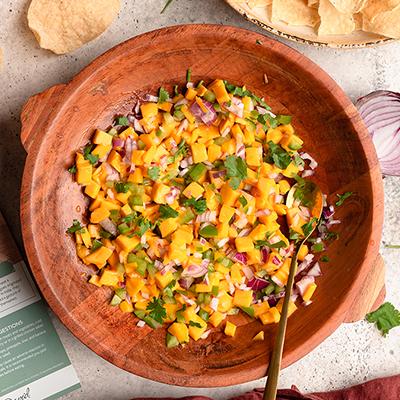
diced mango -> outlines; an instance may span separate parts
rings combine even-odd
[[[235,336],[237,326],[235,325],[229,321],[227,321],[225,327],[224,331],[225,335],[233,337],[234,336]]]
[[[304,293],[302,297],[305,302],[310,301],[310,300],[314,293],[317,287],[318,286],[314,283],[313,283],[309,285],[309,286]]]
[[[257,148],[253,147],[245,148],[247,166],[248,165],[252,167],[258,167],[261,165],[262,157],[262,151],[261,151]]]
[[[272,307],[265,313],[260,315],[260,317],[259,317],[261,321],[264,325],[269,324],[275,323],[279,322],[280,318],[280,314],[277,308],[276,307]]]
[[[100,222],[109,217],[110,213],[110,211],[104,207],[102,206],[93,211],[91,214],[90,221],[95,224]]]
[[[152,190],[152,197],[153,201],[159,204],[164,204],[166,203],[165,196],[169,193],[170,189],[170,187],[161,183],[155,183]]]
[[[303,244],[300,248],[298,252],[298,259],[299,261],[303,261],[308,253],[309,252],[308,247],[306,244]]]
[[[130,237],[120,234],[115,240],[116,243],[120,248],[128,253],[135,249],[135,248],[140,242],[140,238],[136,236]]]
[[[206,147],[205,144],[201,143],[193,143],[191,146],[193,161],[195,163],[200,163],[209,159],[208,158]]]
[[[158,115],[158,107],[157,103],[144,103],[146,104],[142,104],[140,108],[144,120],[148,121],[154,118]]]
[[[224,293],[219,299],[218,308],[217,308],[219,312],[225,313],[231,309],[232,308],[233,300],[232,295],[231,297],[228,293]]]
[[[216,97],[219,104],[223,104],[230,101],[231,100],[224,83],[221,79],[217,79],[211,84],[209,88],[213,91]]]
[[[210,161],[212,163],[221,157],[222,153],[221,146],[217,145],[213,143],[213,144],[210,145],[207,150],[208,150],[208,161]]]
[[[178,339],[179,343],[188,343],[189,341],[189,331],[187,327],[184,323],[180,323],[176,322],[169,326],[168,331],[171,335],[175,336]]]
[[[103,145],[108,146],[112,144],[112,142],[113,136],[101,130],[97,129],[94,135],[93,139],[93,143],[100,145]]]
[[[94,199],[95,198],[96,198],[101,188],[99,184],[93,181],[92,182],[88,184],[85,188],[85,194]]]
[[[135,298],[135,297],[145,285],[145,283],[143,279],[139,277],[127,277],[126,280],[126,289],[128,293],[131,298]]]
[[[228,182],[226,182],[221,188],[220,192],[221,194],[223,204],[227,205],[228,206],[233,206],[240,195],[240,193],[239,192],[232,189]]]
[[[184,189],[183,193],[186,197],[191,198],[193,197],[197,199],[198,198],[203,194],[204,190],[204,189],[201,185],[196,182],[192,182]]]
[[[178,219],[176,218],[167,218],[160,223],[159,227],[161,234],[163,238],[167,236],[177,230],[178,226]]]
[[[158,286],[159,287],[162,289],[164,289],[174,278],[173,273],[170,271],[169,271],[164,274],[160,273],[162,272],[157,272],[155,275],[155,279]]]
[[[134,309],[132,304],[127,302],[126,300],[123,300],[119,305],[120,310],[125,313],[132,313]]]
[[[119,276],[118,272],[107,269],[105,269],[101,275],[99,283],[102,285],[111,286],[115,286],[118,284],[119,280]]]
[[[263,301],[265,302],[254,304],[253,307],[254,311],[254,315],[256,318],[263,314],[267,312],[270,308],[268,301]]]
[[[297,309],[297,308],[296,304],[292,301],[290,299],[288,309],[288,317],[290,317]],[[280,314],[282,312],[283,302],[284,302],[284,298],[281,298],[276,306],[276,307]]]
[[[251,251],[254,249],[254,245],[253,241],[251,237],[247,236],[248,237],[236,237],[235,241],[235,245],[238,252],[242,253],[243,252]]]
[[[92,175],[92,165],[88,162],[84,163],[80,164],[82,165],[77,165],[76,179],[77,183],[83,185],[87,185],[91,183]]]
[[[236,289],[234,296],[233,303],[233,304],[238,307],[250,307],[251,304],[253,299],[253,291],[251,290],[246,290],[248,291]]]
[[[226,318],[226,315],[220,312],[216,311],[211,315],[209,319],[209,323],[213,325],[215,327],[219,326],[222,321]]]
[[[235,209],[232,207],[228,206],[225,204],[223,204],[220,211],[219,216],[219,221],[222,223],[228,223],[231,219],[235,213]]]

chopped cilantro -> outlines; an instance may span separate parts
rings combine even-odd
[[[286,115],[278,115],[277,114],[276,119],[278,123],[278,124],[285,125],[290,124],[292,120],[292,116]]]
[[[292,159],[288,152],[287,152],[280,146],[269,140],[268,144],[270,156],[271,156],[273,161],[278,168],[282,169],[286,169],[290,163],[291,163]]]
[[[96,164],[98,161],[100,156],[91,154],[91,152],[93,148],[93,144],[91,144],[84,147],[83,152],[84,159],[88,160],[92,165]]]
[[[246,163],[242,158],[230,155],[225,158],[224,165],[227,171],[227,177],[230,178],[229,185],[235,190],[240,186],[241,181],[247,177],[247,167]]]
[[[321,262],[329,262],[330,261],[328,256],[323,256],[320,258]]]
[[[154,181],[156,181],[158,179],[160,171],[160,167],[154,166],[156,167],[150,167],[148,170],[148,176]]]
[[[187,146],[185,141],[183,138],[179,144],[175,153],[174,154],[172,162],[176,161],[179,156],[184,156],[186,155],[188,150],[188,146]]]
[[[173,280],[164,288],[163,293],[168,297],[173,297],[173,288],[174,288],[176,284],[176,280]]]
[[[74,218],[72,226],[67,229],[67,233],[77,233],[75,232],[81,233],[84,229],[81,225],[79,221],[75,219]]]
[[[112,236],[113,235],[109,232],[103,229],[101,229],[99,235],[100,233],[100,237],[107,239],[111,238]]]
[[[161,86],[159,90],[158,103],[163,103],[169,100],[169,93],[162,87]]]
[[[136,213],[131,213],[133,214],[130,214],[122,218],[121,221],[124,222],[129,223],[135,220],[137,216]]]
[[[168,205],[160,205],[159,209],[160,217],[164,219],[170,218],[174,218],[178,216],[179,214],[178,212]]]
[[[273,244],[268,241],[264,240],[258,240],[256,241],[255,242],[255,248],[260,248],[266,246],[271,248],[278,249],[282,248],[287,247],[287,244],[283,241],[282,240]]]
[[[130,126],[128,118],[125,116],[120,116],[115,118],[115,125],[122,126]]]
[[[115,189],[117,192],[118,193],[126,193],[130,190],[131,186],[130,182],[116,182],[115,185]]]
[[[314,225],[317,221],[317,219],[316,217],[312,217],[310,221],[302,226],[302,229],[305,237],[309,236],[313,230],[314,229]]]
[[[339,233],[331,231],[327,231],[329,232],[325,233],[324,238],[326,240],[337,240],[339,237]]]
[[[163,307],[164,301],[160,298],[153,297],[153,299],[148,305],[146,309],[148,311],[150,311],[149,316],[157,322],[161,324],[163,323],[163,319],[167,317],[167,314],[165,308]]]
[[[136,221],[136,223],[138,230],[136,230],[136,232],[139,237],[143,236],[145,232],[151,228],[151,224],[150,221],[143,217],[139,217]]]
[[[192,197],[191,199],[187,199],[183,201],[183,205],[189,207],[193,207],[193,208],[196,213],[197,214],[201,214],[205,212],[207,208],[206,200],[204,199],[200,199],[196,200],[196,199]]]
[[[229,83],[225,81],[225,86],[229,93],[231,93],[238,96],[243,97],[247,96],[267,110],[271,110],[271,107],[266,104],[264,100],[257,96],[255,94],[248,90],[243,87],[239,87]]]
[[[377,327],[381,332],[383,336],[386,336],[389,331],[390,330],[395,327],[400,326],[400,311],[395,308],[391,303],[386,302],[380,306],[377,310],[366,315],[366,320],[371,323],[375,323]]]
[[[345,200],[351,196],[352,196],[353,192],[345,192],[345,193],[341,195],[342,194],[337,194],[338,200],[335,204],[339,207],[340,206],[344,203]]]
[[[303,159],[297,154],[294,155],[294,160],[293,160],[296,166],[299,167],[304,167],[305,163]]]
[[[189,326],[198,327],[198,328],[202,328],[201,324],[197,322],[190,320],[189,322]]]
[[[300,234],[292,229],[290,229],[289,234],[289,238],[292,240],[296,240],[296,241],[300,239],[301,238]]]
[[[74,165],[69,168],[68,169],[68,173],[69,171],[72,175],[73,174],[77,172],[77,168],[75,164]]]
[[[313,252],[321,252],[325,250],[324,244],[321,242],[317,243],[314,243],[311,248]]]

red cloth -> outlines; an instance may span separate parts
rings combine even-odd
[[[322,393],[305,394],[301,394],[295,386],[290,389],[279,390],[277,400],[400,400],[400,375],[396,376],[376,379],[362,384],[345,389]],[[263,394],[263,389],[254,389],[254,390],[232,398],[229,400],[262,400]],[[185,396],[178,400],[212,400],[211,398],[203,396]],[[132,400],[177,400],[174,398],[138,398]]]

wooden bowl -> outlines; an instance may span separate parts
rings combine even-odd
[[[251,22],[276,35],[295,42],[320,47],[327,47],[345,49],[350,49],[371,47],[394,41],[395,39],[386,37],[378,34],[357,30],[350,34],[334,35],[318,36],[315,29],[307,26],[299,26],[289,25],[283,22],[272,21],[270,15],[270,9],[266,7],[255,7],[251,8],[245,0],[225,0],[230,6]]]
[[[371,306],[383,289],[382,278],[383,269],[377,260],[382,224],[382,188],[380,172],[373,145],[357,111],[345,94],[326,73],[303,55],[280,43],[248,31],[232,27],[208,25],[189,25],[162,29],[139,36],[117,46],[98,58],[67,84],[58,85],[30,99],[23,109],[21,139],[28,153],[23,179],[21,199],[21,215],[24,243],[31,267],[42,292],[52,309],[77,338],[101,356],[118,366],[143,377],[171,384],[204,387],[231,385],[256,379],[265,375],[276,326],[264,326],[241,315],[232,318],[240,326],[234,338],[225,337],[217,329],[206,341],[192,342],[184,348],[166,349],[165,344],[165,329],[138,328],[134,317],[109,306],[110,290],[87,284],[87,277],[93,268],[84,265],[77,259],[73,239],[65,233],[74,218],[81,220],[86,204],[82,191],[66,170],[73,162],[74,151],[88,142],[95,127],[108,127],[116,113],[129,111],[143,92],[154,91],[161,85],[169,87],[176,82],[185,83],[185,71],[190,67],[195,81],[201,78],[207,81],[219,77],[236,84],[244,84],[268,102],[276,112],[293,114],[295,128],[305,140],[305,148],[319,161],[320,167],[316,178],[334,202],[337,193],[353,190],[354,194],[338,211],[337,216],[343,221],[338,227],[341,237],[329,250],[330,263],[323,266],[324,275],[318,279],[318,288],[312,305],[300,309],[289,320],[283,365],[287,366],[308,353],[334,331],[342,322],[356,319]],[[262,329],[266,330],[265,342],[252,342],[252,337]],[[268,78],[269,84],[264,84],[264,73]]]

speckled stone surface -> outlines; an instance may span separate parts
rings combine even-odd
[[[83,48],[69,55],[57,56],[39,48],[26,23],[27,0],[1,0],[0,5],[0,47],[4,52],[3,66],[0,70],[0,188],[0,209],[4,215],[18,244],[22,248],[19,221],[19,190],[25,157],[25,153],[19,141],[19,114],[23,103],[28,97],[57,83],[66,82],[93,59],[111,47],[135,35],[164,26],[185,23],[207,23],[230,24],[261,32],[259,28],[246,21],[227,6],[223,0],[175,0],[166,13],[159,15],[165,0],[132,0],[122,1],[122,10],[118,18],[106,33]],[[333,335],[307,356],[282,372],[280,386],[287,387],[294,383],[303,391],[327,390],[355,384],[376,377],[400,373],[400,329],[392,331],[388,337],[382,338],[374,327],[363,321],[341,326]],[[108,400],[126,400],[136,396],[181,396],[191,394],[209,395],[217,399],[224,399],[263,385],[264,380],[232,387],[213,389],[187,389],[155,383],[135,376],[117,368],[100,358],[75,339],[54,316],[56,327],[82,382],[82,389],[64,397],[65,399]],[[400,42],[371,49],[341,51],[323,48],[316,48],[286,42],[291,46],[310,57],[329,73],[343,88],[353,100],[375,89],[388,89],[400,91]],[[383,242],[400,244],[400,178],[385,178],[385,221]],[[387,249],[382,244],[382,253],[387,266],[387,298],[399,307],[400,303],[399,275],[400,267],[400,249]]]

